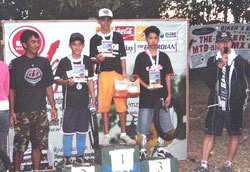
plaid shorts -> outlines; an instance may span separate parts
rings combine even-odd
[[[14,144],[14,150],[17,151],[21,152],[25,152],[28,147],[29,141],[31,141],[33,150],[34,149],[39,148],[40,150],[49,148],[48,147],[48,140],[49,126],[49,122],[47,118],[47,114],[45,110],[40,111],[36,111],[28,112],[16,113],[17,123],[14,129],[15,129]]]

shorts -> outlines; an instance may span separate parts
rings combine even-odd
[[[67,108],[64,110],[63,119],[63,127],[62,127],[64,135],[65,134],[73,134],[77,132],[80,133],[85,133],[88,131],[89,127],[89,115],[90,113],[88,108],[83,108],[77,109],[71,108]]]
[[[37,148],[41,150],[43,149],[47,149],[48,147],[48,140],[49,126],[49,122],[47,118],[47,114],[45,109],[41,111],[36,111],[28,112],[16,113],[17,122],[18,122],[15,126],[14,131],[15,129],[14,144],[14,150],[17,151],[21,152],[25,152],[28,147],[29,141],[31,141],[32,146],[32,150]]]
[[[137,130],[136,128],[138,134],[142,134],[147,135],[150,133],[150,127],[154,117],[155,109],[151,108],[140,108],[139,110],[137,126]],[[173,129],[173,125],[171,122],[169,110],[168,112],[166,112],[162,109],[160,109],[160,121],[165,121],[160,123],[162,124],[160,124],[164,132],[167,132]]]
[[[114,98],[113,97],[114,94],[114,80],[116,79],[121,80],[123,79],[122,75],[114,71],[108,71],[106,72],[101,72],[99,75],[99,80],[98,99],[98,112],[100,113],[109,112],[111,107],[112,99],[113,98],[114,102],[115,106],[117,112],[127,112],[126,99],[122,98]]]
[[[220,107],[216,106],[208,108],[208,111],[205,122],[205,133],[209,135],[221,136],[222,135],[222,131],[225,125],[225,127],[229,136],[233,136],[242,135],[243,119],[243,108],[244,107],[229,111],[222,111]]]

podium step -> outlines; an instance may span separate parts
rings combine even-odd
[[[167,159],[159,158],[149,158],[141,162],[141,172],[173,172],[178,172],[178,162],[176,158],[170,158],[172,159],[166,158]]]
[[[110,145],[112,146],[105,147],[101,147],[96,150],[96,154],[95,158],[97,163],[102,164],[102,172],[118,172],[116,171],[123,172],[140,172],[139,152],[139,147],[138,145],[134,146],[118,145]]]
[[[59,167],[61,166],[56,167],[56,171],[59,172],[102,172],[101,166],[99,164],[93,163],[87,163],[83,165],[77,165],[77,166],[75,165],[71,167]]]

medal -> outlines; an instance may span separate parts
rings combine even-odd
[[[78,83],[76,86],[77,91],[78,90],[81,90],[82,88],[82,84]]]

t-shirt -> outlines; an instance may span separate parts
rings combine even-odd
[[[76,83],[76,85],[72,86],[69,86],[63,85],[63,98],[64,96],[63,107],[66,103],[66,108],[80,108],[87,107],[89,103],[89,98],[88,87],[87,83]],[[88,76],[84,76],[89,79],[93,79],[93,73],[92,64],[90,59],[88,56],[84,55],[80,60],[74,60],[71,55],[71,57],[65,57],[60,60],[57,70],[55,74],[55,80],[58,79],[64,79],[64,80],[68,79],[67,73],[65,72],[72,70],[72,65],[71,61],[75,64],[84,64],[85,66],[85,70],[88,70]],[[80,90],[79,87],[77,90],[77,84],[81,84]]]
[[[159,55],[159,64],[163,67],[160,71],[161,79],[161,85],[164,87],[154,90],[150,90],[141,85],[140,88],[141,90],[139,98],[139,108],[155,108],[155,106],[159,98],[166,98],[167,96],[166,79],[166,75],[172,75],[173,71],[171,63],[169,58],[167,54],[160,52]],[[147,52],[141,52],[137,57],[135,63],[133,74],[138,75],[139,75],[142,80],[145,84],[149,84],[149,71],[145,68],[151,67],[152,63],[149,56],[148,56]]]
[[[122,74],[122,69],[120,60],[126,57],[126,52],[123,39],[121,34],[117,32],[110,32],[112,33],[107,36],[104,36],[99,32],[93,36],[90,41],[90,55],[91,59],[95,59],[97,54],[101,53],[102,51],[102,43],[103,37],[106,41],[107,40],[111,39],[112,36],[110,35],[113,33],[113,35],[112,42],[113,40],[112,46],[114,58],[107,58],[103,61],[101,63],[97,64],[96,71],[98,73],[102,72],[103,71],[113,71],[113,70],[121,74]]]
[[[54,83],[52,70],[49,61],[45,58],[36,56],[32,60],[24,55],[11,61],[10,66],[11,80],[10,84],[10,88],[15,90],[15,100],[14,104],[15,112],[25,112],[38,111],[46,109],[46,87],[50,86]]]

